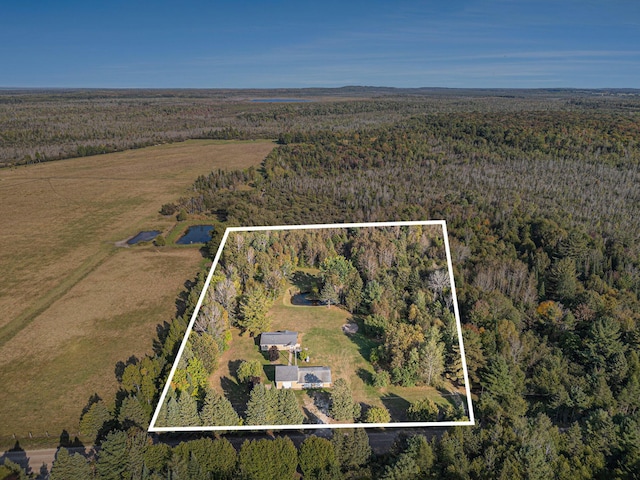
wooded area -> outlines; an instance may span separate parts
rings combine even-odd
[[[469,418],[463,398],[455,387],[465,387],[445,249],[443,227],[439,225],[426,225],[282,230],[231,233],[228,237],[178,364],[155,425],[161,427],[313,424],[316,419],[302,413],[302,406],[292,392],[276,391],[274,380],[266,375],[269,365],[279,360],[280,354],[243,358],[244,348],[237,349],[232,340],[231,325],[240,328],[243,336],[256,338],[272,329],[271,306],[285,295],[291,295],[291,282],[301,285],[295,289],[318,300],[316,311],[320,317],[332,306],[343,309],[362,333],[350,339],[361,347],[354,353],[341,349],[336,357],[314,348],[314,363],[340,369],[342,375],[334,375],[335,385],[326,392],[332,400],[328,415],[338,421],[382,423],[405,421],[450,421]],[[360,376],[370,377],[367,383],[380,391],[371,398],[378,403],[368,403],[370,397],[353,399],[350,386],[352,379],[358,380],[355,369],[344,366],[354,361],[347,356],[364,357],[366,368],[360,367]],[[221,353],[232,348],[230,364],[238,364],[235,379],[224,376],[213,381],[223,391],[217,393],[211,384],[211,374],[217,370]],[[432,399],[439,397],[435,389],[425,390],[417,402],[404,398],[404,387],[426,387],[435,387],[453,398],[449,402],[440,396],[438,406]],[[321,323],[310,320],[295,325],[307,343],[305,333],[318,330]],[[388,396],[409,406],[404,409],[396,407],[390,414],[384,403]],[[214,403],[219,414],[213,416],[207,408]],[[257,350],[253,340],[248,343],[250,350]],[[336,324],[332,329],[340,333],[342,325]],[[385,388],[392,384],[398,387],[391,392]],[[420,394],[417,388],[411,392],[412,398]],[[308,274],[309,269],[318,271],[317,275]],[[245,342],[240,336],[234,342]]]
[[[321,465],[310,467],[302,445],[297,452],[283,439],[249,442],[233,453],[218,440],[201,439],[229,452],[223,456],[233,467],[211,466],[198,454],[184,453],[199,446],[193,440],[174,448],[161,444],[152,445],[144,432],[203,284],[203,272],[185,295],[185,311],[162,330],[152,358],[130,361],[120,369],[122,390],[112,409],[102,400],[91,402],[81,417],[83,428],[103,447],[94,462],[60,455],[53,470],[72,463],[100,478],[113,478],[115,465],[125,465],[119,475],[135,478],[160,478],[189,468],[193,478],[230,478],[232,469],[244,478],[294,478],[296,467],[305,478],[561,478],[636,478],[640,467],[640,303],[640,219],[640,98],[613,93],[564,91],[523,93],[481,92],[471,95],[426,94],[280,105],[222,102],[220,109],[235,110],[225,121],[223,114],[206,125],[180,131],[180,135],[203,134],[196,128],[234,128],[238,135],[277,137],[281,145],[266,158],[262,168],[231,174],[215,172],[194,181],[193,194],[175,202],[189,212],[209,213],[221,226],[273,225],[395,220],[446,219],[448,227],[467,358],[478,426],[454,428],[437,438],[402,438],[385,454],[373,455],[363,446],[360,459],[346,458],[357,450],[345,448],[341,431],[333,434],[332,448],[313,440]],[[25,118],[55,103],[4,94],[2,98],[4,118],[1,130],[18,139],[22,127],[5,128],[8,117]],[[39,148],[55,136],[47,132],[21,140],[4,140],[2,158],[13,161]],[[176,95],[186,106],[160,114],[157,104],[146,110],[151,117],[185,123],[181,115],[202,102]],[[70,145],[81,146],[86,140],[76,135],[81,124],[72,120]],[[259,456],[275,464],[257,469],[250,465]],[[397,284],[399,298],[411,297],[404,284]],[[84,100],[86,109],[97,102]],[[134,146],[126,139],[122,148]]]

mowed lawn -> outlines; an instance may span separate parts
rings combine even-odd
[[[218,168],[243,168],[259,164],[275,145],[270,141],[241,142],[190,141],[130,151],[0,170],[0,201],[4,208],[0,221],[0,265],[0,380],[0,442],[8,443],[12,433],[23,440],[31,431],[35,437],[50,432],[52,444],[63,429],[75,434],[81,409],[93,392],[112,402],[116,386],[114,368],[117,361],[150,352],[157,325],[172,318],[175,312],[175,301],[186,280],[193,278],[203,260],[198,248],[115,247],[114,243],[134,235],[140,230],[157,229],[166,233],[174,227],[176,220],[158,215],[160,206],[185,194],[196,177]]]

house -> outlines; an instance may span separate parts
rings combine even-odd
[[[298,341],[298,332],[284,330],[286,331],[267,332],[263,332],[260,337],[260,351],[268,351],[273,345],[279,350],[291,350],[293,347],[294,351],[300,351],[300,344]]]
[[[332,386],[331,375],[331,367],[321,366],[301,367],[293,366],[275,365],[275,381],[277,389],[283,389],[328,388]]]

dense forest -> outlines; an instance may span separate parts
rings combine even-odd
[[[240,136],[268,135],[281,143],[265,160],[261,168],[239,172],[218,171],[194,180],[193,194],[176,202],[178,207],[211,216],[221,226],[231,226],[437,219],[447,220],[477,426],[455,428],[429,438],[406,429],[389,451],[373,455],[362,431],[335,432],[330,440],[310,436],[296,448],[286,437],[249,441],[230,449],[224,438],[191,440],[172,447],[144,433],[204,282],[203,271],[185,294],[180,315],[161,330],[153,357],[123,363],[117,371],[122,388],[112,412],[101,399],[92,399],[82,415],[81,426],[102,448],[91,460],[60,449],[50,478],[229,478],[381,478],[394,479],[447,478],[458,479],[535,478],[546,479],[637,478],[640,467],[640,250],[637,243],[640,236],[640,102],[632,96],[561,93],[509,97],[484,93],[480,95],[424,95],[331,101],[289,105],[224,104],[221,108],[236,109],[227,122],[214,119],[212,129],[235,128]],[[25,130],[15,123],[50,105],[25,97],[4,95],[3,154],[5,161],[21,160],[56,136],[45,128],[38,137],[18,140]],[[105,139],[80,136],[74,114],[69,116],[70,148]],[[179,115],[200,103],[180,96],[187,106],[165,114],[174,123],[185,123]],[[131,148],[134,141],[113,131],[120,148]],[[61,140],[49,158],[69,152]],[[162,120],[153,101],[146,113]],[[86,109],[100,102],[79,98]],[[219,237],[209,245],[215,253]]]

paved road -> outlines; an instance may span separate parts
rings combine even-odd
[[[375,454],[387,452],[400,433],[405,433],[409,435],[421,434],[429,438],[442,435],[448,428],[391,428],[387,429],[375,429],[367,430],[370,445]],[[10,451],[4,453],[0,459],[7,458],[24,467],[29,466],[32,472],[39,474],[38,478],[43,480],[50,469],[57,451],[56,447],[50,449]],[[300,432],[288,432],[275,435],[289,437],[298,448],[307,436],[314,435],[327,438],[331,437],[331,429],[319,429],[314,431]],[[274,438],[267,433],[253,433],[249,432],[240,436],[225,436],[238,450],[243,442],[248,439]],[[181,442],[201,437],[201,435],[193,435],[175,434],[170,436],[156,437],[153,441],[159,441],[174,446]],[[93,448],[91,445],[86,447],[68,447],[70,453],[90,454]]]

